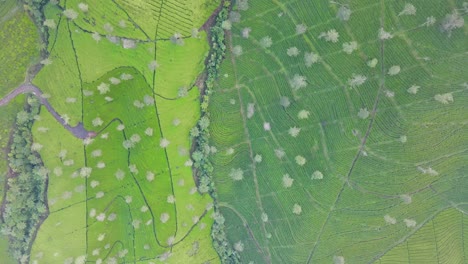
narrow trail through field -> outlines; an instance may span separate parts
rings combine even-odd
[[[76,126],[70,126],[62,117],[51,105],[46,98],[44,98],[41,90],[36,86],[30,83],[26,83],[19,86],[4,97],[0,99],[0,107],[8,104],[12,100],[18,96],[25,93],[31,93],[35,95],[38,99],[41,104],[45,106],[52,115],[60,124],[77,138],[84,139],[89,137],[93,137],[97,134],[93,131],[89,131],[84,128],[83,123],[79,122]]]

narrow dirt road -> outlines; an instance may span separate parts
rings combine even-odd
[[[31,93],[35,95],[39,99],[40,103],[46,107],[47,109],[62,126],[73,134],[77,138],[83,139],[96,136],[96,132],[86,130],[80,121],[75,127],[70,126],[56,111],[50,104],[47,99],[42,97],[43,93],[38,87],[30,83],[26,83],[21,85],[0,100],[0,107],[5,105],[9,103],[14,98],[21,94],[27,93]]]

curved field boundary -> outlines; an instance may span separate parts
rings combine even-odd
[[[133,154],[137,154],[137,151],[133,151],[127,150],[127,153],[124,153],[122,149],[117,151],[123,155],[119,156],[119,166],[120,164],[124,166],[123,170],[126,172],[126,176],[125,182],[121,184],[116,184],[116,188],[108,188],[107,186],[102,189],[103,193],[105,193],[111,195],[111,196],[106,196],[106,202],[110,199],[114,198],[113,195],[114,197],[116,193],[115,191],[119,192],[118,195],[123,195],[123,192],[122,194],[117,190],[117,186],[121,185],[123,188],[125,183],[125,191],[128,190],[130,195],[131,194],[136,196],[134,197],[138,196],[138,198],[134,198],[138,201],[137,202],[147,207],[148,214],[145,215],[145,218],[147,218],[152,221],[152,226],[149,225],[151,224],[147,224],[148,227],[144,226],[144,233],[141,228],[136,234],[135,231],[131,232],[132,227],[128,225],[128,231],[129,232],[124,234],[124,231],[123,233],[118,235],[114,235],[111,237],[108,236],[107,240],[112,243],[108,244],[112,246],[105,256],[101,255],[102,256],[96,256],[96,258],[100,257],[98,258],[105,257],[102,259],[105,263],[107,258],[108,259],[110,258],[108,257],[113,257],[114,253],[122,248],[120,241],[127,247],[129,251],[126,259],[122,259],[124,263],[130,262],[135,263],[133,262],[138,262],[142,261],[144,262],[148,261],[152,259],[157,259],[159,253],[165,253],[172,252],[174,255],[174,251],[178,252],[180,247],[181,257],[187,258],[183,251],[184,251],[184,245],[186,242],[188,246],[192,241],[192,237],[196,240],[200,240],[197,226],[204,225],[200,228],[203,229],[205,226],[205,222],[206,224],[210,223],[206,216],[209,214],[207,213],[209,209],[207,209],[203,210],[202,207],[199,213],[197,207],[195,215],[190,219],[189,214],[185,218],[185,214],[181,214],[176,211],[178,210],[175,210],[175,216],[172,215],[172,208],[176,209],[175,206],[179,206],[180,203],[174,204],[170,204],[166,206],[163,208],[165,213],[169,213],[171,216],[171,221],[168,223],[176,222],[175,229],[175,233],[174,230],[168,230],[165,227],[162,231],[164,232],[157,232],[161,230],[157,220],[158,216],[163,210],[158,207],[158,211],[154,211],[152,210],[156,209],[153,204],[155,203],[150,199],[149,198],[147,202],[148,193],[149,194],[146,188],[142,188],[144,184],[146,182],[143,176],[142,181],[140,180],[139,176],[137,176],[130,172],[127,172],[127,169],[125,168],[125,163],[129,163],[127,164],[126,165],[131,165],[130,163],[130,159],[134,157],[134,160],[139,162],[135,162],[135,165],[138,166],[140,162],[139,160],[141,156],[136,155],[132,157]],[[62,18],[59,23],[61,24],[60,30],[58,30],[52,38],[56,37],[56,40],[50,40],[54,42],[50,44],[52,44],[51,51],[53,48],[54,52],[60,53],[61,52],[65,54],[66,53],[57,49],[66,47],[66,51],[67,55],[63,55],[63,57],[67,59],[63,59],[63,63],[70,63],[70,65],[73,65],[75,60],[76,64],[77,72],[77,76],[73,75],[74,76],[70,76],[70,78],[79,78],[79,83],[78,81],[74,82],[74,83],[73,87],[77,88],[80,87],[81,89],[81,95],[82,99],[81,103],[82,107],[81,111],[76,110],[78,111],[72,115],[78,117],[77,121],[76,122],[80,121],[82,122],[77,124],[80,124],[95,131],[91,132],[93,133],[92,137],[96,137],[96,140],[92,147],[87,148],[89,147],[85,146],[83,149],[84,155],[84,161],[81,161],[81,157],[80,160],[80,167],[83,162],[85,167],[94,167],[95,163],[95,162],[88,158],[92,157],[92,153],[90,156],[90,151],[99,143],[101,137],[98,137],[97,136],[101,134],[102,133],[106,133],[109,128],[110,128],[110,124],[112,123],[116,124],[117,123],[123,124],[124,122],[129,123],[134,123],[135,126],[146,123],[147,120],[140,120],[143,122],[139,123],[138,123],[134,120],[127,118],[127,114],[126,116],[125,114],[121,115],[117,111],[114,111],[118,109],[113,109],[113,111],[105,111],[105,107],[107,104],[105,101],[102,105],[100,103],[96,103],[96,100],[91,103],[87,104],[86,102],[88,102],[86,98],[92,99],[87,96],[83,95],[83,89],[85,89],[90,83],[94,83],[98,78],[101,78],[101,73],[96,74],[96,76],[92,75],[94,77],[90,78],[86,78],[85,72],[83,70],[83,75],[84,79],[81,78],[81,73],[83,66],[87,64],[90,57],[86,56],[84,56],[86,51],[81,51],[80,45],[81,47],[84,46],[86,47],[86,45],[81,45],[82,41],[81,37],[85,38],[91,42],[92,42],[92,39],[85,34],[81,34],[81,36],[79,37],[74,35],[74,32],[79,33],[88,33],[80,27],[79,23],[75,21],[66,19],[66,18],[59,14],[55,14],[55,15],[50,16],[50,18],[54,18],[58,17]],[[144,92],[144,95],[149,97],[153,97],[154,102],[158,101],[165,102],[170,99],[173,102],[179,101],[179,98],[175,96],[171,96],[171,94],[164,95],[158,94],[156,90],[155,91],[154,86],[159,86],[154,84],[154,75],[150,73],[145,76],[139,71],[141,71],[145,72],[147,67],[146,67],[145,63],[141,64],[142,63],[132,63],[131,62],[129,66],[125,65],[129,63],[119,61],[114,59],[115,58],[103,56],[103,60],[107,59],[112,63],[114,67],[104,68],[103,72],[107,71],[111,71],[115,70],[111,68],[118,67],[124,67],[123,65],[127,66],[126,67],[131,66],[137,70],[143,78],[146,84],[147,91]],[[94,240],[90,238],[95,236],[93,235],[97,235],[101,233],[104,229],[103,225],[95,222],[87,217],[86,220],[83,219],[85,223],[84,224],[85,228],[83,228],[87,231],[80,232],[80,239],[82,236],[84,241],[85,240],[87,241],[84,243],[80,243],[76,248],[80,247],[78,248],[80,249],[73,252],[69,250],[65,249],[63,250],[64,254],[67,255],[74,255],[76,256],[80,251],[80,255],[81,254],[85,252],[89,257],[92,249],[93,250],[94,246],[98,242],[93,242]],[[168,177],[163,178],[167,178],[165,180],[161,181],[161,185],[158,186],[158,188],[164,184],[164,186],[160,188],[161,190],[161,199],[166,199],[165,192],[173,196],[174,196],[178,195],[174,193],[175,182],[172,178],[171,167],[169,163],[167,152],[164,151],[165,152],[164,154],[166,157],[167,166],[169,170],[168,171],[164,170],[164,172],[165,177],[167,173],[169,173],[170,177],[170,183]],[[82,213],[82,210],[86,210],[87,213],[91,207],[102,208],[103,204],[102,202],[96,203],[98,202],[89,203],[94,200],[93,195],[95,191],[92,191],[89,187],[89,182],[85,178],[84,183],[86,194],[85,205],[86,209],[82,208],[83,204],[79,205],[79,209],[77,209],[77,211],[73,210],[74,211],[69,213],[72,214],[78,214],[78,210]],[[123,225],[123,226],[127,227],[127,225],[125,225],[125,222],[127,222],[126,224],[133,224],[133,220],[141,221],[142,220],[138,218],[140,215],[140,209],[139,211],[137,207],[132,206],[130,213],[134,219],[122,219],[120,223],[119,222],[119,226]],[[95,114],[96,114],[104,120],[103,124],[102,122],[103,127],[95,128],[91,128],[95,126],[96,125],[92,124],[91,119],[87,119],[90,118]],[[131,131],[135,131],[134,133],[140,132],[142,131],[137,131],[137,127],[134,127],[128,124],[127,125],[127,129],[123,129],[122,133],[123,135],[123,139],[128,140],[129,140],[130,137],[127,138],[128,134],[132,135]],[[148,242],[148,245],[151,245],[152,248],[157,248],[158,252],[154,253],[156,254],[151,253],[149,254],[145,252],[142,256],[138,256],[143,253],[141,245],[142,246],[143,246],[143,242]],[[151,116],[156,115],[159,123],[159,119],[158,110],[162,111],[163,112],[167,111],[164,104],[161,106],[162,109],[158,109],[155,104],[153,110],[152,107],[145,109],[151,112]],[[114,146],[113,144],[109,143],[103,143],[101,147],[105,150],[109,148],[109,152],[104,151],[104,153],[109,153],[113,155],[108,158],[114,160],[115,156],[118,156],[114,152],[110,152],[110,150],[114,151],[115,150],[110,147],[107,146]],[[68,108],[67,105],[60,104],[64,108],[59,108],[58,109],[59,105],[49,101],[55,108],[55,111],[52,107],[52,111],[56,112],[57,111],[63,114],[64,110],[68,112]],[[213,252],[210,251],[209,255],[203,254],[203,256],[200,255],[196,257],[198,258],[206,258],[215,256],[215,253],[213,249]],[[208,240],[209,236],[208,237],[209,232],[208,231],[204,231],[202,232],[208,236],[206,238],[199,242],[208,245],[210,241]],[[59,239],[60,240],[60,236],[56,236],[58,239],[53,242],[55,243],[59,243],[56,247],[58,248],[57,251],[60,252],[62,251]],[[45,136],[44,135],[38,136],[39,139],[43,138],[44,142],[45,140],[44,145],[46,145],[45,142],[46,142],[51,139],[46,138],[50,138],[50,134]],[[156,45],[160,45],[163,43],[166,45],[171,45],[168,43],[164,43],[164,41],[161,43],[156,44],[156,36],[154,40],[150,40],[147,42],[152,42],[154,41],[155,51],[156,49]],[[174,241],[170,243],[165,243],[164,239],[163,238],[167,237],[173,237]],[[40,90],[33,89],[28,92],[32,92],[36,95],[43,95],[41,94]],[[153,124],[153,122],[151,122],[151,127],[155,129],[159,126],[160,130],[161,128],[161,124]],[[121,106],[131,106],[133,100],[127,100],[126,103]],[[187,224],[182,225],[184,226],[179,226],[179,221],[182,221],[179,219],[186,220]],[[188,84],[183,86],[189,88],[187,87],[193,88],[195,83],[197,82],[194,83],[186,83]],[[39,87],[48,88],[47,90],[54,88],[52,87],[49,88],[49,86],[45,84],[43,85],[39,85]],[[196,222],[192,226],[190,220],[195,221],[193,220],[195,216],[198,218]],[[64,125],[63,120],[57,118],[57,115],[53,116],[63,125]],[[60,163],[56,160],[55,156],[54,160],[50,159],[51,164],[57,161],[57,163],[60,167]],[[66,229],[73,228],[68,226],[65,228],[61,229],[61,231],[66,232]],[[164,164],[163,160],[162,158],[157,160],[158,163]],[[180,191],[180,193],[184,193],[185,195],[189,195],[189,193],[184,192],[185,189]],[[57,128],[57,123],[52,123],[55,124],[56,129],[55,129],[54,133],[58,133]],[[174,163],[177,162],[182,162],[182,159],[178,160],[174,159]],[[121,210],[126,210],[127,209],[123,208],[122,208],[117,211],[124,213],[122,212],[125,212]],[[48,105],[43,102],[47,102],[48,101],[44,100],[41,99],[41,103],[46,104],[47,107]],[[37,250],[42,250],[42,245],[39,245]],[[65,46],[65,43],[61,43],[61,41],[63,41],[66,40],[67,42],[67,46]],[[41,244],[40,240],[41,239],[37,240],[35,244]],[[189,199],[193,199],[198,202],[200,200],[197,198],[191,198]],[[159,35],[151,29],[151,33],[155,33],[155,36]],[[42,232],[43,234],[51,232],[47,230]],[[112,169],[112,165],[111,167],[110,165],[105,168],[108,169]],[[111,133],[116,135],[120,132],[113,132]],[[155,131],[155,136],[159,136],[157,131]],[[75,98],[79,98],[80,97],[77,93],[75,97]],[[173,145],[171,146],[175,146],[175,141],[172,141]],[[49,71],[49,73],[54,74],[54,71]],[[140,116],[141,111],[139,111],[137,116]],[[58,86],[54,89],[60,89],[60,86]],[[46,121],[50,122],[54,122],[56,121],[48,120]],[[104,81],[104,78],[103,81],[107,82],[107,78],[106,77]],[[91,109],[87,107],[91,107],[93,111],[88,111]],[[131,73],[135,78],[136,74]],[[132,246],[132,244],[131,239],[132,241],[132,237],[134,241]],[[177,245],[179,245],[178,248],[173,248]],[[189,80],[191,81],[197,77],[195,76],[194,78]],[[173,127],[168,122],[168,126]],[[135,245],[135,241],[138,241],[137,245]],[[88,258],[88,262],[93,260]],[[162,52],[159,48],[158,53]],[[108,208],[107,206],[106,209],[102,212],[105,212]],[[53,46],[53,43],[55,43],[56,43],[56,46]],[[98,105],[102,106],[104,108],[100,108]],[[69,39],[71,43],[68,43],[68,39]],[[96,47],[96,51],[100,50]],[[61,82],[53,82],[57,84]],[[80,113],[81,115],[81,120],[79,117]],[[155,148],[159,148],[155,144]],[[107,164],[111,164],[110,162],[106,162]],[[187,175],[182,175],[179,177],[183,178],[181,177]],[[44,249],[44,253],[48,251]],[[194,236],[193,236],[194,233],[198,233]],[[64,26],[63,22],[67,24]],[[96,87],[89,87],[94,89]],[[125,157],[127,160],[127,162],[125,162]],[[172,165],[172,167],[177,167],[174,165]],[[116,208],[121,206],[116,206],[114,205]],[[66,3],[65,6],[69,6]],[[82,32],[79,32],[79,30],[82,30]],[[61,54],[59,57],[61,58],[62,56]],[[100,97],[98,98],[102,99],[104,98]],[[66,185],[72,187],[70,183],[70,185]],[[188,186],[189,189],[192,186]],[[204,199],[200,201],[205,201],[205,199]],[[181,233],[178,236],[177,233]],[[140,98],[134,98],[137,99],[142,99]],[[51,149],[50,145],[48,148]],[[158,41],[162,39],[157,39]],[[102,110],[101,112],[97,110]],[[119,141],[120,139],[120,134],[119,136]],[[97,174],[95,176],[99,177]],[[184,203],[184,207],[185,205],[187,203]],[[52,220],[49,220],[49,224],[50,222]],[[62,35],[62,38],[59,36]],[[70,49],[70,44],[71,44],[71,48]],[[108,76],[111,77],[115,77],[113,76]],[[51,110],[48,107],[49,111]],[[153,117],[150,118],[153,120]],[[163,154],[163,151],[160,153]],[[132,228],[135,229],[139,229],[137,228]],[[137,41],[138,43],[141,41]],[[50,57],[54,58],[54,56]],[[159,152],[158,150],[158,154],[159,156]],[[78,154],[75,156],[79,156]],[[102,161],[106,161],[108,160],[104,160]],[[158,175],[160,174],[156,174],[156,176]],[[184,179],[187,177],[183,177]],[[191,191],[193,188],[189,190]],[[190,191],[190,195],[192,194]],[[133,253],[131,247],[132,249],[133,247]],[[177,88],[176,86],[173,87]],[[192,235],[191,237],[190,234],[192,234]],[[152,57],[152,55],[149,56]],[[55,96],[54,99],[56,99]],[[175,150],[174,153],[176,153]],[[183,184],[180,185],[183,186]],[[110,204],[107,205],[110,206]],[[201,214],[201,216],[198,215]],[[183,227],[183,229],[180,228]],[[126,34],[121,34],[124,35]],[[101,36],[102,37],[105,35]],[[48,91],[43,91],[46,92]],[[160,92],[162,91],[157,91]],[[197,91],[192,91],[195,92]],[[74,133],[73,134],[76,136]],[[146,163],[145,166],[147,165]],[[172,193],[171,191],[172,188]],[[81,195],[80,198],[82,197]],[[155,200],[157,199],[152,199]],[[97,224],[99,225],[94,225]],[[178,230],[176,229],[179,228]],[[144,239],[145,241],[142,240]],[[152,240],[154,239],[155,241]],[[193,256],[188,256],[191,257]],[[55,261],[50,261],[53,262]]]
[[[70,126],[62,117],[51,105],[46,98],[43,97],[43,93],[38,87],[34,85],[29,83],[30,84],[23,84],[18,87],[12,91],[0,100],[0,107],[8,104],[8,103],[19,95],[26,93],[31,93],[38,98],[40,103],[46,107],[47,109],[61,125],[76,137],[76,138],[83,139],[96,136],[96,133],[93,131],[89,131],[85,129],[82,122],[80,122],[75,126]]]

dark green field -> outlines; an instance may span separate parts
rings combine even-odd
[[[364,263],[465,263],[467,240],[462,231],[466,220],[468,157],[468,107],[466,25],[441,31],[448,16],[463,17],[463,1],[411,1],[412,7],[400,1],[352,1],[341,4],[325,1],[248,1],[248,9],[240,12],[240,23],[234,23],[228,37],[228,46],[231,52],[224,61],[219,82],[215,90],[210,109],[212,116],[212,140],[219,151],[214,160],[220,207],[225,218],[229,240],[240,253],[243,263]],[[338,15],[344,9],[351,10],[350,18]],[[251,31],[247,38],[246,27]]]

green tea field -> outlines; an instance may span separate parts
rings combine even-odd
[[[31,263],[153,263],[167,259],[171,263],[216,262],[218,256],[211,245],[210,231],[213,200],[209,195],[200,195],[193,179],[189,153],[191,146],[189,131],[196,123],[199,117],[198,88],[195,83],[204,68],[204,61],[209,49],[205,31],[192,36],[192,31],[197,31],[219,5],[214,1],[162,1],[158,3],[151,1],[88,1],[84,7],[80,1],[67,0],[55,5],[51,2],[45,7],[46,24],[49,28],[49,44],[47,48],[50,54],[33,83],[42,89],[43,94],[67,123],[71,125],[82,123],[87,130],[95,132],[96,136],[81,140],[68,133],[47,111],[42,111],[33,128],[34,141],[39,145],[38,150],[49,172],[47,197],[49,214],[37,233],[30,257]],[[142,17],[142,10],[151,12]]]
[[[323,264],[462,264],[468,261],[468,86],[468,2],[461,0],[47,0],[0,0],[0,264],[151,264],[162,263],[187,264]]]
[[[214,175],[221,211],[224,216],[229,240],[241,257],[241,263],[465,263],[468,256],[466,229],[468,175],[468,84],[466,26],[467,3],[462,1],[393,1],[296,1],[258,0],[254,1],[239,1],[230,18],[227,44],[229,51],[220,71],[221,76],[215,88],[210,108],[212,118],[211,135],[218,152],[214,158]]]

